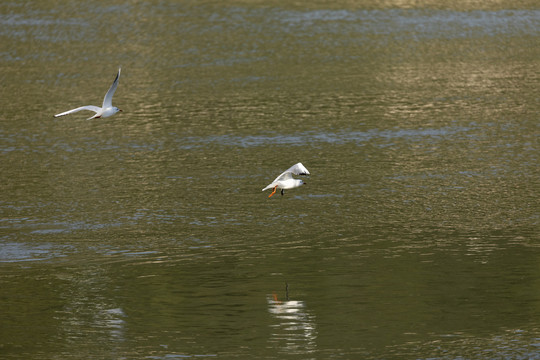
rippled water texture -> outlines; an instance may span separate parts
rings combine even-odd
[[[459,1],[450,6],[433,1],[316,1],[312,2],[254,1],[47,1],[9,1],[0,3],[0,97],[2,104],[0,135],[0,359],[167,359],[171,358],[274,359],[540,359],[540,259],[538,188],[540,10],[534,1],[493,2]],[[120,65],[123,71],[113,104],[124,110],[113,117],[86,121],[91,114],[82,112],[54,119],[52,115],[83,105],[100,105]],[[261,189],[296,162],[302,162],[311,172],[306,185],[269,198]]]

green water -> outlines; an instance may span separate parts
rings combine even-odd
[[[289,2],[63,1],[34,2],[11,1],[0,4],[0,97],[3,109],[0,119],[0,357],[28,359],[167,359],[171,358],[274,359],[540,359],[540,260],[538,188],[540,11],[534,2],[503,2],[490,6],[465,1],[449,7],[425,2]],[[85,121],[91,114],[82,112],[55,119],[51,115],[83,105],[100,105],[120,65],[123,71],[113,103],[124,111],[110,118]],[[306,185],[269,198],[260,190],[287,168],[300,161],[311,171]]]

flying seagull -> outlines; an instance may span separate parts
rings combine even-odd
[[[54,115],[54,117],[58,117],[81,111],[82,110],[87,110],[95,112],[95,115],[87,119],[88,120],[96,118],[104,118],[109,117],[115,114],[121,110],[116,107],[112,106],[112,99],[118,85],[121,69],[120,67],[113,83],[104,97],[103,104],[101,108],[96,106],[91,105],[83,106]]]
[[[281,189],[281,195],[283,195],[285,189],[292,189],[300,186],[306,184],[303,180],[298,179],[294,179],[292,176],[293,174],[298,175],[310,175],[309,171],[304,167],[302,163],[297,163],[288,169],[280,175],[269,185],[262,189],[263,192],[268,189],[273,188],[272,192],[268,197],[273,196],[278,188]]]

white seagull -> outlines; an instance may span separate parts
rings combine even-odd
[[[112,106],[112,99],[118,85],[121,69],[120,67],[113,83],[106,94],[104,98],[102,107],[95,106],[91,105],[83,106],[54,115],[54,117],[58,117],[81,111],[82,110],[87,110],[95,112],[95,115],[87,119],[88,120],[96,118],[104,118],[109,117],[115,114],[121,110],[116,107]]]
[[[281,189],[281,195],[283,195],[285,189],[292,189],[300,186],[306,184],[303,180],[293,178],[291,174],[300,175],[310,175],[309,171],[304,167],[302,163],[297,163],[288,169],[280,175],[269,185],[262,189],[263,192],[268,189],[273,188],[272,193],[267,197],[270,197],[275,194],[277,189]]]

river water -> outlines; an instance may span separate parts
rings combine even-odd
[[[0,131],[0,357],[6,359],[158,359],[191,358],[252,359],[540,359],[539,118],[540,10],[533,1],[457,2],[446,7],[431,1],[128,1],[48,1],[9,1],[0,3],[1,126]],[[123,70],[113,104],[124,110],[113,117],[88,121],[88,111],[53,119],[54,114],[83,105],[100,105],[120,65]],[[301,161],[311,173],[305,186],[268,198],[261,190],[285,169]]]

